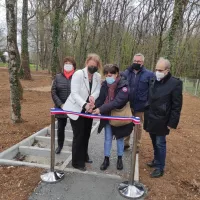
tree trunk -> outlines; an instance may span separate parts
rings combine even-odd
[[[185,8],[188,2],[188,0],[175,0],[175,3],[173,11],[173,16],[169,32],[168,39],[168,40],[167,58],[172,61],[174,54],[175,56],[176,42],[177,44],[176,37],[177,35],[178,37],[178,32],[181,31],[180,29],[182,25],[183,15]]]
[[[39,27],[39,23],[38,10],[38,0],[37,1],[37,6],[36,21],[37,25],[36,36],[36,61],[37,59],[36,67],[36,71],[38,71],[39,67],[39,32],[38,34],[39,30],[38,31]]]
[[[51,69],[52,73],[52,79],[60,69],[59,62],[58,51],[59,43],[60,27],[60,14],[61,10],[59,6],[60,4],[60,0],[57,0],[56,3],[55,14],[53,24],[53,35],[52,40],[53,44],[52,55],[52,65]]]
[[[29,60],[28,43],[28,20],[27,16],[28,10],[28,2],[27,0],[23,0],[23,4],[22,19],[22,26],[21,41],[22,45],[21,54],[21,66],[24,72],[23,75],[23,79],[27,80],[31,80],[31,76],[29,64]]]
[[[44,71],[45,66],[44,53],[44,38],[45,34],[44,31],[45,33],[44,26],[44,18],[43,14],[42,9],[41,7],[39,10],[39,37],[40,43],[39,41],[40,55],[39,53],[40,57],[40,66]]]
[[[52,54],[52,62],[51,69],[52,73],[52,77],[53,79],[56,74],[56,73],[61,71],[60,63],[59,61],[58,50],[60,45],[60,41],[59,39],[60,37],[62,16],[64,20],[64,16],[60,15],[62,14],[62,7],[67,1],[66,0],[60,1],[62,0],[56,0],[55,5],[55,12],[53,22],[53,32],[52,41],[53,45]],[[67,9],[63,14],[64,15],[66,16],[70,11],[76,2],[78,0],[73,0]]]
[[[80,17],[79,20],[80,36],[80,42],[79,55],[79,59],[78,64],[81,68],[84,67],[84,61],[86,58],[87,52],[87,37],[88,33],[87,28],[87,24],[89,24],[88,19],[88,14],[91,8],[92,1],[90,0],[84,0],[83,3],[83,12]]]
[[[8,65],[9,73],[10,90],[11,110],[11,118],[14,123],[17,123],[22,121],[21,117],[21,113],[20,94],[20,86],[18,76],[19,65],[17,56],[18,52],[17,45],[17,34],[16,27],[17,29],[16,18],[16,11],[15,13],[16,0],[6,0],[6,9],[7,29],[7,40],[9,59]]]

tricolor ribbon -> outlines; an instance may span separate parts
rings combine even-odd
[[[59,108],[51,108],[50,113],[52,114],[50,115],[61,114],[71,114],[80,116],[88,118],[96,119],[113,120],[117,120],[128,121],[133,120],[131,121],[135,124],[140,124],[140,118],[138,117],[130,117],[114,116],[98,115],[91,114],[85,113],[76,112],[63,110]]]

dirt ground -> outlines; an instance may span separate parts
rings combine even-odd
[[[167,154],[165,174],[162,178],[156,179],[151,179],[149,175],[152,169],[150,169],[144,164],[152,159],[152,146],[149,137],[147,133],[143,134],[143,139],[140,154],[140,180],[148,189],[148,193],[147,200],[163,200],[167,199],[172,200],[200,200],[200,144],[200,139],[199,135],[200,129],[200,99],[184,94],[184,100],[183,109],[179,126],[177,130],[173,130],[167,138]],[[0,69],[0,110],[1,108],[0,117],[0,152],[8,148],[41,129],[50,124],[50,119],[49,108],[53,106],[51,99],[50,93],[47,88],[51,86],[51,80],[50,75],[46,72],[32,72],[33,81],[21,81],[24,88],[24,98],[22,101],[22,117],[25,121],[21,124],[13,125],[10,120],[9,93],[8,73],[6,69]],[[29,195],[32,193],[40,180],[40,176],[42,169],[23,167],[6,167],[0,166],[0,172],[1,176],[0,181],[0,199],[5,200],[13,200],[17,198],[20,200],[27,200]],[[38,87],[41,89],[36,90]]]
[[[177,200],[179,199],[184,200],[200,200],[200,134],[200,99],[186,94],[184,96],[183,106],[180,123],[177,130],[173,130],[167,138],[167,153],[165,175],[161,178],[157,179],[153,179],[149,178],[149,173],[153,170],[146,167],[145,163],[152,160],[152,146],[149,137],[147,133],[144,134],[140,156],[140,170],[141,182],[146,185],[149,191],[147,200],[164,200],[162,199]]]
[[[45,88],[51,86],[51,80],[50,75],[46,72],[33,72],[32,75],[33,81],[21,81],[24,89],[24,98],[21,103],[22,103],[22,117],[25,121],[21,124],[12,124],[10,120],[10,112],[9,97],[10,95],[9,90],[8,73],[7,69],[0,68],[0,128],[0,152],[8,148],[41,129],[50,124],[50,109],[53,105],[51,99],[50,92],[43,92],[39,91],[35,91],[35,88],[41,87]],[[0,200],[13,200],[17,198],[20,200],[27,200],[29,196],[37,185],[40,180],[40,176],[42,169],[35,168],[21,167],[6,167],[0,166],[0,172],[1,176],[0,181]]]

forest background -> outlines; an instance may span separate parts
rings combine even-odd
[[[77,62],[78,68],[83,68],[85,59],[88,53],[93,52],[99,54],[104,64],[107,63],[115,63],[120,66],[120,70],[124,70],[132,63],[133,55],[139,52],[145,55],[145,66],[149,69],[153,71],[156,63],[160,56],[167,58],[171,61],[172,66],[171,70],[173,75],[179,77],[196,78],[200,77],[200,0],[94,0],[5,0],[0,0],[0,5],[2,20],[0,28],[0,52],[1,60],[5,62],[5,52],[8,52],[9,58],[8,66],[9,70],[11,93],[12,116],[13,122],[20,122],[20,101],[23,97],[21,84],[19,78],[27,80],[31,80],[31,72],[30,68],[41,69],[47,69],[53,78],[55,74],[61,71],[63,63],[64,56],[73,56]]]

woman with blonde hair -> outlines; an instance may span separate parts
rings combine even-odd
[[[101,84],[101,75],[97,71],[101,69],[102,66],[100,58],[97,54],[88,54],[85,64],[85,68],[76,71],[72,77],[71,88],[71,93],[63,108],[65,110],[75,111],[73,112],[91,113],[95,105],[95,101],[99,95]],[[85,163],[92,163],[89,157],[88,152],[88,146],[92,125],[93,120],[89,118],[85,118],[77,115],[68,114],[72,127],[73,132],[72,155],[72,166],[77,169],[85,171]]]

